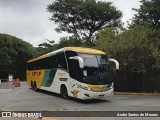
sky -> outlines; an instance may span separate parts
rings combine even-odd
[[[24,40],[24,41],[28,42],[34,46],[36,46],[35,47],[44,42],[47,42],[46,39],[50,40],[54,40],[57,43],[59,41],[60,37],[68,36],[70,34],[64,33],[66,32],[60,33],[55,32],[56,25],[51,21],[48,19],[51,17],[51,13],[47,12],[46,9],[47,5],[53,2],[53,0],[0,0],[0,33],[3,33],[12,35]],[[119,9],[123,14],[122,20],[125,24],[126,26],[126,21],[128,21],[132,18],[135,13],[132,9],[133,8],[139,8],[140,3],[139,1],[141,0],[101,0],[104,1],[109,1],[113,2],[113,6],[114,4],[118,10]]]

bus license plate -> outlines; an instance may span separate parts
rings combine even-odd
[[[105,96],[103,95],[99,95],[99,98],[103,98]]]

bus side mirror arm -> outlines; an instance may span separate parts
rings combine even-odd
[[[109,61],[114,62],[116,66],[116,69],[119,70],[119,62],[117,60],[109,58]]]
[[[75,57],[68,57],[73,60],[78,60],[79,64],[80,69],[81,68],[84,68],[84,62],[82,58],[78,56],[73,56]]]

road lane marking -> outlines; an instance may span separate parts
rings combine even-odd
[[[11,111],[11,110],[3,108],[0,108],[0,110],[5,111]]]
[[[42,120],[56,120],[58,119],[47,117],[43,117]]]

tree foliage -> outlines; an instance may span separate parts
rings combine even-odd
[[[10,35],[4,34],[0,34],[0,74],[1,72],[0,77],[1,78],[7,79],[8,74],[13,74],[16,76],[14,77],[19,77],[23,79],[25,78],[26,64],[27,61],[33,57],[33,55],[35,52],[33,48],[30,44],[23,41],[22,40]]]
[[[35,48],[36,50],[36,55],[35,53],[34,57],[37,57],[47,53],[55,50],[58,49],[57,44],[56,45],[54,40],[50,40],[46,39],[47,42],[44,42],[38,45],[39,46]]]
[[[46,39],[49,43],[45,42],[41,44],[37,45],[40,47],[45,48],[50,48],[54,46],[55,41],[54,40],[50,40]]]
[[[58,44],[58,48],[69,47],[70,46],[75,47],[82,46],[83,45],[81,41],[79,41],[74,37],[76,36],[72,36],[68,37],[62,37],[59,42]]]
[[[51,13],[52,13],[51,21],[54,21],[58,26],[56,30],[59,32],[66,31],[66,32],[74,34],[75,38],[83,43],[86,42],[85,44],[92,45],[92,42],[95,40],[94,37],[95,32],[104,28],[112,26],[117,26],[120,20],[120,18],[122,15],[122,13],[113,6],[111,2],[104,2],[100,1],[96,2],[96,0],[55,0],[53,3],[48,5],[47,10]]]
[[[146,45],[140,49],[144,49],[145,46],[146,50],[144,51],[150,51],[147,56],[147,53],[146,55],[149,59],[150,57],[150,63],[148,58],[148,64],[145,65],[147,66],[151,65],[152,63],[152,67],[148,67],[147,72],[145,72],[146,76],[142,78],[145,79],[143,83],[144,84],[147,86],[148,90],[144,87],[143,86],[143,90],[144,88],[148,91],[151,91],[152,88],[152,92],[156,90],[155,89],[160,92],[160,87],[159,89],[160,84],[159,80],[160,78],[159,74],[160,70],[160,13],[160,1],[158,0],[141,0],[141,4],[139,9],[132,9],[135,10],[137,13],[134,17],[132,21],[132,25],[131,23],[130,28],[131,29],[136,26],[139,25],[146,27],[147,26],[148,28],[153,30],[152,34],[149,35],[149,39],[148,40],[151,42],[146,43]],[[140,52],[142,51],[137,51],[137,53],[139,52],[143,55],[144,53]],[[145,63],[147,63],[147,61],[146,59],[144,62]],[[145,39],[147,40],[148,37]]]
[[[158,29],[160,28],[160,0],[141,0],[141,5],[139,9],[132,9],[134,10],[138,13],[136,14],[135,15],[133,19],[133,23],[131,24],[140,25],[148,26],[153,28]]]
[[[132,91],[136,91],[136,88],[140,90],[144,89],[142,88],[144,81],[148,80],[152,75],[151,73],[154,72],[159,69],[160,61],[160,53],[157,46],[157,42],[158,42],[154,35],[156,31],[150,28],[142,26],[136,26],[131,28],[120,33],[117,29],[113,28],[102,30],[97,36],[97,48],[102,50],[109,54],[111,58],[112,57],[115,58],[119,61],[120,65],[120,72],[121,80],[125,80],[127,81],[123,81],[125,85],[128,82],[131,84],[126,86],[131,86],[127,89]],[[136,80],[138,80],[137,83],[136,85]],[[141,88],[139,85],[142,84]],[[121,86],[126,87],[122,85],[121,83]],[[140,78],[136,77],[139,76]],[[142,81],[141,82],[141,83],[138,82]]]
[[[45,42],[38,45],[39,46],[35,48],[36,50],[36,54],[33,56],[36,57],[43,55],[47,53],[61,48],[66,47],[72,46],[72,47],[76,46],[74,47],[79,46],[84,46],[81,41],[77,40],[75,36],[71,36],[69,37],[64,37],[60,38],[59,42],[55,44],[56,43],[52,40],[53,41],[47,40],[49,42]]]

